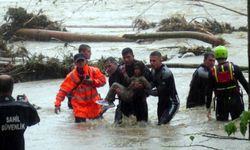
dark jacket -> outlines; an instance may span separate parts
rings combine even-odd
[[[201,64],[195,71],[193,74],[192,79],[190,83],[190,88],[189,93],[187,99],[186,108],[189,108],[197,106],[201,106],[205,105],[205,103],[208,79],[209,70],[211,70],[208,67],[203,64]]]
[[[162,65],[159,69],[155,70],[152,70],[153,80],[152,87],[156,87],[156,89],[155,94],[152,95],[158,96],[159,101],[158,102],[157,115],[158,113],[158,124],[165,124],[169,122],[173,117],[177,111],[179,107],[179,100],[175,85],[174,77],[171,71],[164,65]]]
[[[148,109],[147,105],[146,98],[148,95],[144,90],[137,90],[134,95],[131,101],[132,102],[118,101],[120,102],[116,111],[116,118],[117,120],[122,119],[122,114],[127,115],[125,116],[135,115],[137,119],[137,121],[148,121]],[[139,61],[135,59],[132,65],[125,65],[126,72],[130,78],[131,77],[132,77],[134,73],[134,64]],[[152,77],[149,69],[145,66],[144,73],[144,77],[150,82],[152,79]],[[120,84],[122,84],[126,87],[128,87],[129,83],[126,82],[125,84],[124,82]],[[120,64],[123,65],[125,64]]]
[[[40,119],[36,110],[32,105],[27,102],[17,101],[16,101],[11,97],[2,97],[4,96],[0,97],[0,126],[1,124],[0,133],[0,149],[3,150],[23,150],[25,149],[24,142],[24,137],[23,135],[27,127],[27,126],[31,126],[37,124],[40,120]]]
[[[123,85],[126,83],[121,70],[120,70],[119,66],[118,66],[115,72],[110,76],[109,77],[108,82],[109,80],[109,86],[110,86],[115,82],[117,82]]]

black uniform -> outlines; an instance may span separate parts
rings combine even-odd
[[[110,88],[111,86],[114,82],[117,82],[123,85],[125,84],[125,80],[121,71],[119,68],[119,66],[114,73],[110,76],[109,77],[109,84]],[[115,121],[116,123],[120,123],[122,119],[122,114],[120,104],[120,100],[119,103],[117,106],[115,114]]]
[[[189,93],[187,99],[186,108],[191,108],[197,106],[201,106],[205,105],[205,98],[207,89],[208,77],[209,71],[210,69],[206,66],[203,64],[201,64],[195,71],[193,74],[192,79],[190,84],[190,88]]]
[[[116,121],[120,122],[122,118],[122,114],[127,115],[125,116],[135,115],[137,119],[137,121],[148,121],[148,108],[146,100],[148,93],[145,93],[144,88],[143,90],[137,89],[139,90],[136,90],[134,95],[131,101],[130,102],[120,101],[118,107],[117,107],[115,116]],[[132,77],[134,73],[134,64],[139,61],[138,60],[134,60],[133,64],[128,66],[129,65],[125,65],[125,68],[127,73],[129,77]],[[144,76],[148,81],[152,80],[152,77],[150,72],[148,68],[146,66],[144,72]],[[129,84],[123,81],[124,82],[120,83],[127,87]],[[121,75],[123,76],[122,73]]]
[[[230,113],[232,120],[238,118],[244,109],[244,105],[241,92],[240,87],[238,84],[238,80],[240,82],[248,94],[248,84],[241,71],[240,68],[232,63],[226,62],[223,63],[218,65],[214,67],[209,73],[208,91],[206,108],[210,108],[212,97],[212,91],[216,92],[215,93],[216,99],[216,119],[222,121],[227,121]]]
[[[0,149],[3,150],[23,150],[25,149],[24,142],[24,137],[23,135],[25,131],[27,126],[31,126],[34,125],[40,121],[40,119],[34,107],[27,102],[16,101],[11,97],[5,97],[1,96],[0,99],[0,126],[1,124],[0,133]]]
[[[162,65],[159,69],[155,70],[152,70],[153,80],[153,87],[156,87],[156,90],[152,93],[150,93],[154,96],[158,96],[159,101],[158,102],[157,114],[158,116],[158,123],[159,125],[168,123],[173,117],[178,110],[179,108],[179,100],[178,95],[176,90],[174,78],[172,72],[164,65]]]

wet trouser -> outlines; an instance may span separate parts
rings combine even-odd
[[[216,99],[216,119],[219,121],[228,121],[229,119],[229,113],[230,115],[232,120],[233,120],[239,117],[244,110],[244,103],[242,97],[243,96],[239,93],[225,94],[218,95]]]
[[[116,109],[115,112],[114,122],[115,124],[119,124],[122,123],[122,114],[121,107],[121,103],[119,100],[119,104],[118,104]]]
[[[86,118],[79,117],[75,117],[75,123],[77,123],[86,122]],[[101,115],[95,118],[91,118],[90,120],[103,119],[102,113]]]
[[[179,104],[175,104],[175,103],[170,102],[164,105],[160,103],[158,103],[157,116],[158,114],[158,125],[165,124],[167,124],[174,116],[178,110],[179,108]]]
[[[75,123],[77,123],[86,122],[86,118],[76,117],[75,118]]]
[[[108,102],[113,102],[115,99],[115,95],[117,94],[120,100],[125,101],[131,101],[133,95],[133,91],[131,90],[130,90],[124,86],[116,82],[114,83],[113,83],[108,92],[105,98],[105,100],[110,101]],[[119,89],[120,91],[118,94],[116,91],[116,89]]]
[[[115,123],[121,123],[122,118],[122,114],[128,117],[131,115],[135,115],[138,122],[139,121],[143,121],[147,122],[148,120],[148,108],[146,100],[146,96],[138,96],[140,97],[135,96],[131,102],[119,101],[119,105],[117,107],[115,114]]]

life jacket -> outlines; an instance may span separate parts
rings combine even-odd
[[[100,99],[100,97],[97,91],[97,87],[99,87],[105,85],[106,81],[105,77],[98,68],[86,65],[83,68],[83,75],[81,76],[87,77],[87,76],[93,80],[93,84],[91,85],[87,85],[81,82],[81,78],[78,73],[76,68],[74,68],[74,70],[69,73],[63,82],[60,87],[60,89],[56,97],[55,107],[56,106],[60,106],[61,101],[63,101],[66,95],[72,92],[72,99],[71,101],[75,117],[88,118],[94,118],[98,117],[101,112],[101,108],[100,105],[99,105],[94,102]]]
[[[227,63],[217,65],[212,68],[212,74],[215,79],[216,83],[215,90],[218,91],[222,91],[234,89],[238,90],[238,84],[236,79],[234,75],[234,68],[232,63],[230,62],[225,62]]]

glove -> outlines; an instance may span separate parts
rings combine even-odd
[[[54,110],[56,114],[60,114],[58,113],[62,110],[60,110],[60,106],[55,106],[55,109]]]

